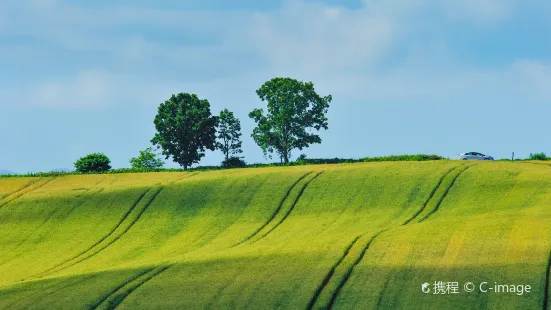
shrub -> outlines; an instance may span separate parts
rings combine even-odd
[[[541,160],[546,161],[544,160],[548,160],[551,158],[548,158],[544,152],[540,152],[542,153],[538,153],[532,154],[531,152],[528,159],[531,160]]]
[[[307,160],[307,156],[305,154],[301,154],[296,160],[295,163],[299,165],[303,165],[308,164]]]
[[[105,155],[101,153],[94,153],[83,157],[76,161],[74,164],[77,172],[84,173],[102,173],[107,171],[111,169],[110,163],[111,163],[110,159]]]
[[[231,157],[222,162],[222,167],[225,168],[242,168],[247,166],[247,164],[241,158],[237,157]]]
[[[140,152],[138,158],[130,158],[130,162],[133,169],[156,169],[163,168],[164,164],[163,160],[159,158],[157,153],[155,153],[152,147],[150,147]]]

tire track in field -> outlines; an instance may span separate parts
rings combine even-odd
[[[372,236],[371,238],[364,247],[361,252],[359,256],[353,263],[339,283],[336,289],[333,293],[327,306],[327,309],[331,309],[343,288],[346,284],[348,280],[353,272],[355,267],[360,263],[368,250],[377,237],[389,229],[387,229],[380,231]]]
[[[78,254],[39,274],[23,280],[24,281],[36,277],[41,278],[66,269],[93,257],[101,252],[117,241],[129,231],[141,217],[161,192],[166,185],[161,185],[152,195],[135,217],[123,231],[114,237],[114,239],[102,244],[106,240],[110,237],[115,235],[115,233],[127,220],[135,209],[143,200],[147,194],[151,192],[155,188],[151,188],[142,193],[134,203],[127,211],[112,230],[91,246]],[[168,183],[169,185],[179,181],[188,179],[200,173],[196,172]]]
[[[27,243],[35,234],[31,232],[25,236],[17,245],[9,250],[9,253],[14,253],[12,252],[16,251]],[[55,214],[57,210],[55,208],[54,210],[50,212],[44,220],[40,223],[38,227],[34,228],[34,232],[39,231],[44,227]],[[0,263],[0,267],[1,267],[18,258],[25,254],[24,251],[23,253],[15,254],[15,255]]]
[[[86,281],[95,276],[95,275],[91,276],[83,277],[77,279],[71,278],[69,280],[59,283],[55,283],[43,289],[36,293],[32,292],[24,297],[17,300],[5,307],[5,309],[9,309],[23,303],[25,303],[19,307],[24,308],[29,308],[29,305],[34,305],[47,297],[69,288]]]
[[[80,203],[78,203],[71,207],[64,217],[68,217],[76,209],[82,206],[86,201],[86,200],[80,198],[85,198],[89,199],[101,193],[106,189],[104,188],[111,186],[115,181],[116,183],[116,178],[114,177],[113,176],[114,180],[112,181],[106,186],[101,187],[87,196],[83,195],[93,191],[91,190],[97,187],[105,181],[107,180],[107,176],[99,180],[96,184],[95,184],[85,190],[84,193],[78,194],[74,198],[80,199]]]
[[[327,304],[327,309],[331,309],[335,303],[341,292],[346,283],[352,274],[357,265],[361,262],[365,255],[365,254],[369,249],[377,237],[378,237],[388,229],[384,229],[386,230],[382,230],[375,234],[369,240],[362,250],[361,254],[358,257],[350,267],[331,296],[331,298],[328,305]]]
[[[270,224],[281,210],[283,206],[283,205],[288,198],[292,191],[298,184],[301,181],[313,172],[314,171],[311,171],[306,173],[297,179],[289,188],[285,194],[280,201],[277,208],[274,211],[265,223],[250,235],[240,242],[231,247],[233,248],[240,245],[246,242],[256,236],[263,229]]]
[[[101,299],[92,305],[91,305],[89,309],[96,309],[107,300],[107,299],[118,291],[122,289],[123,287],[136,280],[148,273],[152,271],[155,268],[151,268],[143,271],[132,277],[124,282],[120,284],[107,294],[103,296],[102,297]]]
[[[423,212],[428,204],[433,198],[446,176],[447,176],[454,170],[460,166],[456,166],[444,172],[442,176],[439,179],[437,183],[433,188],[426,200],[424,202],[422,206],[414,215],[404,222],[401,226],[402,226],[406,225],[412,221]]]
[[[310,301],[307,307],[308,310],[313,309],[321,294],[326,287],[329,283],[334,274],[336,269],[345,259],[348,255],[353,246],[355,245],[362,235],[360,235],[353,239],[353,240],[345,249],[342,256],[339,259],[330,269],[320,285],[316,290],[314,295]]]
[[[363,235],[358,235],[345,250],[342,257],[332,266],[324,279],[316,291],[307,308],[309,310],[313,309],[318,301],[324,289],[327,288],[336,270],[347,258],[352,248]],[[340,292],[348,280],[354,269],[362,260],[371,245],[377,236],[390,229],[390,227],[377,233],[369,240],[362,250],[358,258],[354,261],[349,269],[348,269],[335,290],[332,294],[329,303],[321,307],[330,309],[333,305]],[[426,208],[429,202],[433,200],[438,190],[442,185],[444,179],[460,166],[459,165],[451,168],[444,172],[435,185],[419,210],[417,210],[415,214],[399,226],[404,226],[410,223],[420,215]],[[459,172],[459,174],[451,181],[453,181],[463,172],[471,166],[468,167]],[[444,192],[443,196],[447,195],[449,188]],[[382,296],[379,296],[379,303]],[[443,200],[442,196],[439,203]],[[435,212],[434,209],[431,214]]]
[[[42,277],[64,270],[76,265],[93,257],[102,252],[110,246],[117,241],[129,231],[140,218],[143,214],[149,207],[158,195],[162,191],[162,187],[155,192],[149,200],[139,212],[137,215],[124,230],[113,239],[104,244],[100,243],[104,241],[109,237],[113,236],[113,233],[104,238],[99,242],[96,245],[98,249],[91,248],[84,254],[80,257],[64,266],[57,266],[60,269],[54,270],[42,276]],[[145,195],[152,190],[148,190],[139,200],[137,204],[127,213],[130,214],[135,208],[143,199]],[[121,222],[124,222],[129,216],[128,214]],[[122,224],[118,226],[119,228]]]
[[[292,212],[296,206],[303,194],[306,189],[310,184],[312,182],[324,173],[326,171],[322,171],[318,173],[313,177],[313,178],[309,180],[303,185],[293,203],[289,209],[280,221],[266,233],[256,240],[253,242],[255,242],[264,238],[272,232],[284,222]]]
[[[387,228],[373,236],[362,250],[360,255],[354,262],[343,277],[335,290],[332,294],[331,298],[328,304],[321,307],[323,308],[331,309],[333,305],[352,273],[355,267],[360,263],[373,242],[380,234],[392,228]],[[307,307],[307,309],[313,309],[318,301],[323,291],[329,284],[334,275],[335,271],[346,259],[351,249],[362,235],[359,235],[350,246],[346,248],[344,254],[331,268],[319,287],[317,289],[313,297]],[[399,226],[407,225],[414,220],[425,210],[427,206],[435,197],[436,193],[448,175],[463,165],[458,165],[447,170],[439,179],[420,209],[415,214]],[[474,165],[470,165],[459,171],[459,172],[452,180],[438,201],[435,207],[425,217],[418,221],[419,222],[423,221],[438,210],[442,202],[447,196],[452,186],[461,174]],[[551,253],[550,256],[549,268],[551,268]],[[379,296],[379,304],[380,302],[381,296]]]
[[[548,310],[550,309],[549,305],[550,291],[549,293],[551,282],[551,252],[550,250],[549,254],[546,271],[545,282],[544,294],[543,299],[543,305],[542,309],[544,310]]]
[[[10,203],[19,198],[20,198],[26,194],[41,188],[45,186],[57,178],[53,177],[46,180],[41,184],[37,185],[38,186],[34,187],[31,186],[37,183],[38,183],[43,179],[41,179],[33,183],[26,187],[24,188],[29,190],[25,191],[24,189],[17,191],[17,193],[13,193],[11,194],[16,196],[15,197],[6,201],[2,202],[0,202],[0,209]],[[10,198],[5,196],[2,200],[6,199],[4,198]]]
[[[145,196],[150,190],[149,189],[138,196],[137,200],[133,204],[125,213],[115,226],[108,233],[102,237],[95,243],[86,249],[72,257],[37,275],[31,277],[31,278],[36,277],[40,278],[50,274],[50,272],[72,261],[80,258],[85,255],[99,245],[105,240],[109,237],[114,234],[117,229],[119,228]]]
[[[33,180],[27,183],[15,190],[6,194],[1,198],[0,197],[0,201],[5,199],[12,195],[16,194],[24,190],[34,184],[42,180],[44,178],[39,178],[35,180]]]
[[[156,267],[148,269],[118,286],[103,297],[97,302],[90,307],[90,309],[94,310],[99,308],[112,310],[117,308],[126,298],[136,290],[146,283],[165,271],[171,267],[171,265]]]
[[[375,309],[380,309],[382,304],[383,298],[388,288],[388,283],[389,285],[390,280],[391,279],[387,278],[379,295]]]
[[[209,229],[208,231],[205,231],[190,244],[197,247],[178,253],[182,254],[187,253],[198,250],[206,246],[211,242],[215,240],[220,236],[224,234],[236,224],[240,220],[244,213],[250,206],[251,200],[252,202],[259,191],[254,192],[256,193],[251,193],[243,204],[244,207],[241,209],[239,215],[237,216],[229,223],[222,229],[217,231],[212,235],[208,235],[213,232],[213,229]],[[269,180],[264,178],[259,184],[257,190],[262,187]],[[224,215],[224,210],[220,210],[216,213],[216,217]],[[201,240],[206,237],[206,240]],[[235,244],[232,248],[236,246]]]
[[[8,252],[13,252],[17,250],[23,246],[33,237],[40,233],[41,231],[55,214],[57,214],[60,208],[54,208],[47,216],[38,227],[34,229],[34,231],[26,235],[23,240],[22,240],[13,248]],[[20,257],[25,254],[24,252],[15,255],[0,264],[0,268],[1,267],[10,262]],[[71,208],[67,214],[71,213],[75,208],[83,204],[85,202],[81,198],[80,203],[77,203],[76,206],[71,207]],[[102,181],[95,184],[90,188],[86,189],[85,192],[89,192],[93,188],[100,184]],[[98,191],[89,196],[90,197],[101,192],[103,188]],[[76,199],[78,199],[82,197],[78,196]]]
[[[456,181],[463,173],[474,165],[469,165],[462,170],[461,169],[457,175],[455,175],[451,182],[445,190],[443,194],[439,199],[434,208],[426,215],[417,222],[420,223],[428,218],[437,211],[440,207],[440,206],[449,193],[449,192],[454,185]]]

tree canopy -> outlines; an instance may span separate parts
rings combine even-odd
[[[131,158],[130,161],[132,168],[139,169],[156,169],[164,167],[164,162],[158,156],[154,151],[152,147],[149,147],[144,150],[139,152],[139,157]]]
[[[217,130],[217,138],[216,147],[223,152],[226,161],[231,157],[229,156],[236,155],[242,153],[241,147],[242,143],[240,139],[241,135],[241,125],[239,119],[235,117],[233,112],[231,112],[227,109],[223,109],[218,117]]]
[[[321,137],[311,131],[315,130],[328,129],[328,120],[326,115],[332,99],[331,95],[322,97],[316,93],[312,82],[304,82],[289,78],[274,78],[263,85],[256,92],[262,101],[267,101],[267,113],[262,109],[255,109],[249,115],[257,124],[251,136],[262,149],[265,155],[275,152],[279,155],[282,162],[288,163],[293,149],[303,149],[314,143],[321,143]]]
[[[105,154],[101,153],[92,153],[81,158],[77,160],[74,164],[76,171],[82,173],[100,173],[105,172],[111,169],[111,164],[110,166],[111,161]]]
[[[154,120],[154,122],[157,132],[151,142],[162,149],[162,153],[168,159],[171,155],[175,162],[181,165],[186,170],[193,164],[198,163],[205,155],[204,153],[206,149],[215,150],[216,126],[217,119],[211,115],[210,104],[207,99],[199,99],[196,94],[180,93],[176,95],[172,95],[170,99],[161,104],[158,109],[158,113]]]

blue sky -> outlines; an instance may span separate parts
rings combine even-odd
[[[410,153],[434,153],[451,157],[465,151],[478,151],[498,157],[509,157],[512,151],[522,158],[533,152],[551,153],[550,133],[551,97],[551,2],[546,0],[445,0],[285,1],[219,0],[167,1],[124,0],[114,1],[2,0],[0,4],[0,168],[22,173],[72,167],[75,159],[92,152],[102,152],[111,157],[114,167],[129,167],[128,160],[147,146],[154,133],[153,119],[159,104],[177,92],[195,93],[210,101],[213,114],[224,108],[232,109],[242,121],[245,158],[247,162],[265,162],[262,153],[250,136],[254,124],[247,116],[250,111],[263,105],[254,91],[272,77],[283,76],[313,82],[321,95],[334,95],[329,114],[329,130],[321,134],[323,143],[302,151],[309,157],[357,157]],[[217,165],[223,158],[219,152],[208,152],[201,165]],[[303,152],[296,150],[293,159]]]

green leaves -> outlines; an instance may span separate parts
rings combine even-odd
[[[154,151],[152,147],[150,147],[140,152],[139,156],[136,158],[130,158],[130,162],[133,169],[158,169],[163,167],[164,163],[158,156]]]
[[[531,152],[528,158],[530,160],[541,160],[543,161],[551,159],[543,152],[541,152],[539,153],[532,154]]]
[[[314,143],[321,144],[321,138],[310,131],[315,130],[328,129],[328,120],[326,116],[332,96],[321,97],[316,93],[312,82],[302,82],[289,78],[273,78],[256,91],[261,100],[268,102],[267,113],[260,109],[253,110],[249,115],[257,124],[251,135],[266,155],[275,151],[285,163],[289,162],[291,151],[297,148],[301,150]]]
[[[231,112],[227,109],[224,109],[220,114],[217,120],[217,131],[218,133],[217,138],[216,147],[224,153],[225,157],[225,161],[228,161],[231,155],[236,155],[242,153],[241,147],[243,143],[240,141],[241,133],[241,127],[239,119],[234,116],[233,112]]]
[[[178,95],[174,95],[168,100],[161,104],[158,109],[158,113],[154,121],[157,132],[151,142],[162,149],[162,153],[168,159],[171,155],[173,160],[181,165],[186,169],[193,164],[199,162],[201,158],[205,156],[204,152],[206,149],[213,150],[215,149],[216,118],[211,115],[209,102],[205,99],[199,99],[196,94],[179,93]]]
[[[78,160],[74,163],[76,171],[82,173],[100,173],[105,172],[111,169],[110,160],[107,156],[102,153],[94,153],[83,157]]]

